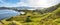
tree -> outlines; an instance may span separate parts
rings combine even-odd
[[[30,16],[28,16],[27,15],[26,22],[31,22]]]

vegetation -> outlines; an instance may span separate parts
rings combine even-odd
[[[13,17],[9,19],[5,19],[1,21],[5,24],[0,23],[0,25],[60,25],[60,7],[57,8],[57,9],[51,12],[44,13],[42,14],[38,12],[28,11],[27,10],[26,14]]]

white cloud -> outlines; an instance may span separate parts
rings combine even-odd
[[[19,6],[29,6],[27,4],[23,2],[20,2],[15,5]]]
[[[20,0],[22,1],[17,3],[16,4],[6,3],[1,0],[0,1],[0,2],[4,4],[0,4],[0,7],[4,6],[5,7],[15,7],[24,6],[28,6],[23,2],[21,2],[24,0]]]
[[[29,5],[35,7],[49,7],[54,5],[60,2],[58,1],[60,0],[27,0]]]
[[[10,7],[14,7],[25,6],[36,7],[49,7],[54,5],[60,2],[60,0],[19,0],[22,1],[15,4],[6,3],[1,0],[0,1],[1,2],[4,4],[0,4],[1,6]]]

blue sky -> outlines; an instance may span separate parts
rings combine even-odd
[[[43,8],[48,7],[58,4],[59,2],[60,4],[60,0],[0,0],[0,7],[19,7],[24,6],[35,7],[45,7]]]
[[[11,4],[20,2],[20,0],[2,0],[7,3],[11,3]]]

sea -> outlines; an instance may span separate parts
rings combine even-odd
[[[3,9],[1,10],[0,8],[0,20],[6,19],[9,18],[16,16],[20,14],[19,12],[13,10]]]

